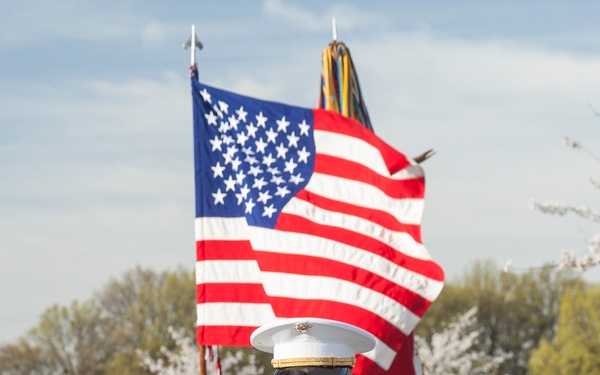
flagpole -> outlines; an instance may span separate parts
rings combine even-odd
[[[183,45],[184,49],[190,48],[191,52],[190,59],[190,73],[193,77],[196,67],[196,59],[195,54],[196,48],[200,49],[204,48],[202,44],[198,39],[196,35],[195,25],[192,23],[191,30],[191,34],[189,39]],[[198,344],[199,352],[199,375],[206,375],[206,363],[205,354],[206,348],[203,344]]]
[[[206,371],[205,346],[203,345],[199,345],[199,365],[200,375],[206,375]]]

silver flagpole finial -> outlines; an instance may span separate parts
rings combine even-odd
[[[183,45],[184,49],[190,48],[191,50],[191,63],[192,67],[196,63],[195,58],[195,52],[196,48],[200,49],[204,48],[202,44],[198,39],[196,35],[195,29],[195,25],[192,25],[191,34],[191,35],[187,42],[186,41]]]
[[[335,17],[332,17],[332,25],[333,37],[333,41],[337,41],[337,36],[336,21]]]

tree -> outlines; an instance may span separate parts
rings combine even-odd
[[[136,350],[140,349],[166,359],[159,349],[164,346],[169,349],[174,349],[175,345],[169,332],[169,327],[185,327],[186,337],[195,337],[196,300],[195,295],[195,277],[193,272],[180,267],[173,272],[165,272],[159,273],[138,267],[128,272],[120,279],[112,279],[96,297],[108,317],[119,351],[113,355],[107,366],[109,372],[123,375],[146,374],[150,373],[141,366]]]
[[[120,279],[113,279],[92,299],[82,303],[74,301],[68,306],[53,305],[43,313],[37,326],[21,338],[17,344],[0,346],[0,375],[23,374],[117,374],[121,375],[136,374],[151,374],[148,370],[142,367],[140,359],[135,353],[136,349],[142,349],[150,353],[156,358],[165,358],[160,347],[175,348],[167,327],[172,326],[185,327],[186,337],[195,338],[195,280],[193,272],[180,268],[174,271],[160,273],[138,267],[128,272]]]
[[[43,313],[37,326],[32,329],[25,337],[20,338],[17,344],[0,347],[0,373],[4,375],[13,374],[38,374],[42,375],[59,374],[86,375],[104,374],[104,363],[111,357],[115,350],[111,337],[107,328],[107,322],[98,306],[92,301],[82,302],[74,301],[68,306],[53,305]]]
[[[440,296],[427,312],[417,328],[416,334],[430,341],[434,334],[447,326],[444,317],[463,313],[472,307],[477,307],[477,320],[483,329],[476,348],[492,356],[498,356],[512,352],[512,356],[500,365],[499,372],[520,375],[525,375],[530,352],[539,343],[540,339],[554,337],[560,297],[567,287],[584,283],[578,277],[567,270],[557,270],[551,267],[530,270],[522,274],[504,272],[492,261],[478,261],[473,264],[458,281],[448,282]]]
[[[137,351],[138,356],[140,357],[145,368],[157,375],[197,375],[199,372],[199,350],[195,340],[186,337],[183,331],[178,331],[171,328],[169,331],[176,346],[176,350],[171,350],[165,347],[161,347],[161,352],[166,356],[166,361],[161,358],[155,359],[147,352],[140,350]],[[222,374],[241,375],[262,375],[265,371],[264,359],[256,355],[256,350],[248,348],[223,348],[223,358],[218,361]],[[207,367],[207,374],[212,375],[217,374],[215,359]]]
[[[429,342],[423,338],[416,336],[415,341],[417,345],[419,356],[422,362],[425,374],[432,375],[468,375],[489,374],[496,370],[503,361],[512,356],[508,353],[492,356],[477,348],[477,343],[484,330],[478,326],[476,316],[477,308],[473,307],[466,312],[453,319],[442,331],[434,333]]]
[[[19,375],[23,374],[40,375],[50,375],[54,373],[52,364],[43,354],[40,348],[36,346],[26,339],[21,337],[16,344],[11,344],[0,347],[0,375]]]
[[[572,268],[584,271],[589,268],[600,264],[600,233],[596,233],[587,239],[588,247],[581,255],[577,256],[574,251],[568,251],[563,253],[562,257],[557,266],[561,268]],[[559,215],[563,216],[570,213],[580,217],[595,224],[600,224],[600,215],[594,208],[583,205],[577,205],[556,201],[538,202],[533,199],[530,203],[531,208],[547,214]],[[576,141],[568,137],[565,137],[565,143],[570,149],[584,151],[595,160],[600,162],[599,158]],[[591,178],[590,183],[593,188],[600,189],[600,181]],[[597,115],[598,113],[594,110]]]
[[[564,294],[560,302],[560,314],[557,332],[554,340],[543,339],[538,348],[533,350],[529,362],[529,368],[532,375],[563,375],[576,374],[587,375],[600,374],[600,287],[586,288],[580,286],[568,289]]]

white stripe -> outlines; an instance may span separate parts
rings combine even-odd
[[[394,216],[398,220],[403,223],[410,224],[420,224],[424,207],[424,203],[423,199],[404,198],[400,199],[391,198],[375,187],[369,184],[357,181],[318,173],[314,173],[305,188],[306,190],[330,199],[363,207],[387,212]]]
[[[268,252],[312,256],[326,259],[330,259],[353,266],[358,267],[378,275],[417,294],[430,301],[434,301],[442,289],[443,283],[426,277],[418,273],[403,268],[376,254],[335,241],[312,235],[291,232],[275,231],[263,228],[253,228],[251,242],[255,249]]]
[[[404,232],[394,231],[366,219],[333,211],[326,210],[300,199],[292,198],[289,203],[285,206],[282,212],[299,216],[306,218],[316,223],[345,229],[365,235],[388,245],[400,252],[414,258],[426,260],[432,260],[430,255],[422,244],[417,242],[412,236]]]
[[[197,305],[197,325],[200,326],[259,326],[271,322],[276,318],[272,308],[269,304],[243,303],[204,303]]]
[[[213,283],[261,283],[260,274],[260,270],[256,261],[252,260],[207,260],[196,262],[196,284]]]
[[[196,241],[207,240],[248,240],[248,235],[247,231],[248,227],[245,217],[234,218],[214,217],[199,217],[195,219],[195,237]]]
[[[299,275],[282,273],[262,272],[263,285],[268,296],[292,298],[304,300],[325,300],[338,302],[360,307],[379,316],[400,330],[407,336],[411,333],[420,319],[403,305],[380,293],[348,281],[328,277]]]
[[[383,176],[399,180],[418,178],[422,178],[424,174],[421,167],[415,164],[402,170],[391,176],[378,148],[373,146],[361,139],[346,135],[320,130],[315,130],[314,134],[316,149],[319,154],[323,154],[349,160],[360,164]]]
[[[368,352],[361,354],[375,362],[386,371],[390,368],[397,354],[393,349],[388,346],[378,338],[376,338],[376,345],[374,349]]]

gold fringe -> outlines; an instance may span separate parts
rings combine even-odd
[[[327,357],[302,357],[304,358],[280,359],[273,359],[271,362],[274,368],[300,367],[309,366],[319,366],[342,367],[354,367],[356,360],[354,357],[349,358]]]

